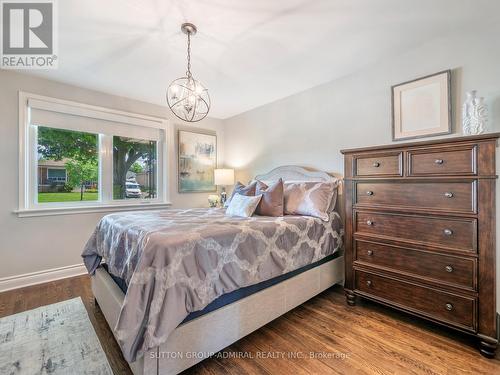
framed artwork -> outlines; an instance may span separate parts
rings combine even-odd
[[[451,71],[448,70],[411,81],[392,86],[392,135],[394,141],[406,139],[426,137],[451,133]]]
[[[202,133],[183,130],[178,130],[178,189],[179,193],[207,192],[212,192],[216,191],[216,186],[214,183],[214,170],[217,164],[217,137],[213,134]]]

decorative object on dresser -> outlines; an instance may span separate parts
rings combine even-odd
[[[214,181],[214,173],[217,163],[217,138],[215,134],[180,130],[178,132],[178,181],[179,193],[210,192],[216,192],[216,187]]]
[[[495,188],[496,180],[495,157],[498,133],[476,136],[452,138],[423,142],[345,150],[345,207],[346,211],[345,242],[346,281],[345,288],[348,305],[354,305],[356,296],[367,298],[475,336],[480,340],[481,354],[493,358],[497,345],[495,286]]]
[[[463,105],[462,115],[463,127],[463,131],[464,135],[476,135],[484,133],[486,129],[486,124],[488,120],[487,106],[486,105],[483,97],[478,97],[476,89],[466,93],[466,99]]]
[[[391,90],[392,98],[392,130],[393,140],[399,140],[432,136],[451,133],[451,71],[448,70],[411,81],[392,86]]]
[[[235,181],[234,169],[214,169],[214,182],[216,186],[221,186],[220,201],[221,206],[225,206],[224,205],[227,199],[227,194],[225,188],[226,186],[233,185]]]

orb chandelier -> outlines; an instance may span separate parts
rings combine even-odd
[[[190,23],[184,23],[181,27],[182,32],[187,35],[187,67],[186,76],[174,80],[169,86],[166,94],[168,106],[175,115],[182,120],[189,122],[196,122],[201,120],[206,117],[210,109],[210,99],[207,88],[200,82],[193,77],[191,71],[191,36],[195,35],[197,31],[196,26]]]

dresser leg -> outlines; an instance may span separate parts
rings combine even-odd
[[[350,290],[345,290],[346,300],[348,305],[350,306],[354,306],[356,303],[356,297],[354,293]]]
[[[497,342],[492,340],[484,341],[486,340],[481,339],[480,344],[480,353],[484,356],[488,358],[494,358],[497,347]]]

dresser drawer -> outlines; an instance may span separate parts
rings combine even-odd
[[[409,310],[424,316],[473,331],[476,330],[475,314],[476,308],[476,298],[461,296],[441,291],[431,288],[415,284],[373,274],[361,271],[355,271],[355,289],[363,295],[377,299],[403,309]]]
[[[446,284],[452,286],[473,290],[476,288],[476,279],[475,274],[476,266],[476,262],[474,258],[469,258],[438,254],[416,250],[363,241],[355,241],[355,264],[363,264],[375,267],[382,267],[392,271],[404,273],[414,277],[423,278],[433,282]]]
[[[354,162],[354,176],[364,176],[368,177],[375,176],[388,176],[397,177],[402,176],[402,153],[398,152],[396,153],[386,153],[380,154],[360,155],[355,157]]]
[[[372,206],[377,205],[389,207],[427,209],[468,213],[476,213],[476,182],[469,182],[436,182],[432,183],[422,182],[413,182],[409,183],[397,182],[360,182],[356,184],[355,195],[355,203],[361,205],[367,205]]]
[[[476,175],[476,146],[461,146],[459,147],[434,149],[428,150],[412,150],[408,151],[408,176],[467,175]]]
[[[364,212],[355,211],[355,235],[359,234],[391,239],[410,243],[434,246],[446,249],[475,252],[477,249],[477,220],[465,218],[461,219],[441,218],[421,216]]]

